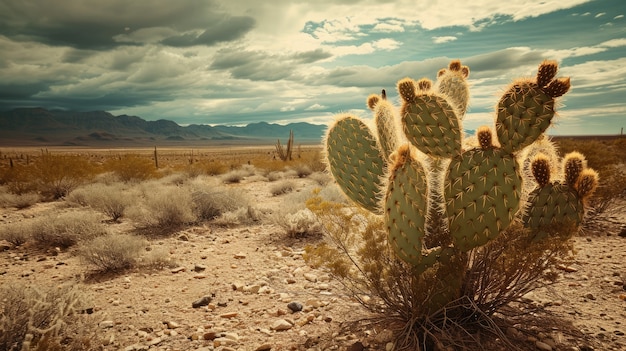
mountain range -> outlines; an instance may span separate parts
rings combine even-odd
[[[104,111],[79,112],[73,111],[51,110],[40,108],[19,108],[0,113],[0,145],[5,146],[99,146],[103,147],[161,145],[173,146],[180,145],[198,145],[211,146],[215,145],[266,144],[275,143],[278,138],[285,144],[292,129],[294,136],[294,143],[299,144],[320,144],[326,126],[302,122],[283,125],[260,122],[241,127],[219,125],[215,126],[195,124],[183,126],[169,120],[148,121],[136,116],[121,115],[116,116]]]

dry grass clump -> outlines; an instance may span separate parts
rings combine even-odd
[[[106,184],[98,183],[94,183],[76,189],[69,194],[66,199],[67,201],[77,203],[83,206],[89,206],[105,214],[113,221],[117,222],[123,217],[126,210],[132,203],[135,198],[127,185],[120,183]]]
[[[76,286],[55,286],[47,288],[17,283],[0,285],[0,304],[0,350],[14,351],[25,350],[64,350],[73,351],[94,349],[96,337],[96,323],[91,316],[83,314],[86,308],[85,297]]]
[[[0,240],[5,240],[14,245],[15,246],[19,246],[27,242],[31,237],[31,233],[26,223],[22,222],[14,222],[0,226]]]
[[[152,184],[155,185],[148,188],[144,188],[144,197],[141,202],[137,203],[130,207],[126,212],[127,217],[134,221],[138,227],[145,228],[157,228],[165,229],[177,227],[197,221],[194,213],[193,200],[191,190],[185,186],[162,185]]]
[[[97,271],[101,273],[110,272],[115,272],[134,267],[138,261],[140,255],[147,243],[145,239],[129,234],[110,234],[98,237],[82,245],[79,252],[81,259],[95,267]]]
[[[59,214],[48,214],[36,219],[22,222],[24,226],[25,231],[30,233],[30,237],[38,244],[45,247],[57,247],[66,248],[74,245],[81,241],[88,241],[109,233],[102,222],[102,218],[99,214],[89,211],[76,210]]]
[[[88,159],[80,156],[66,155],[55,155],[47,153],[35,159],[32,163],[25,165],[16,165],[8,170],[2,178],[4,182],[12,193],[19,194],[30,192],[38,192],[45,200],[50,200],[62,198],[75,188],[87,182],[95,176],[96,170],[94,166],[90,163]]]
[[[128,154],[117,157],[108,159],[103,165],[103,170],[106,172],[113,172],[118,178],[118,179],[124,182],[135,181],[142,181],[158,177],[158,173],[154,161],[149,158],[131,154]]]
[[[305,178],[312,174],[313,172],[309,166],[305,164],[296,164],[293,168],[298,178]]]
[[[269,218],[272,222],[280,227],[289,238],[297,238],[317,235],[321,234],[322,228],[317,218],[306,206],[306,201],[318,192],[312,189],[305,189],[299,192],[289,194],[284,198],[280,207],[274,209]]]
[[[270,188],[270,193],[275,196],[281,195],[292,192],[296,187],[296,183],[292,180],[288,179],[274,183]]]
[[[321,186],[325,186],[334,180],[333,179],[329,174],[328,174],[324,172],[318,172],[320,171],[312,173],[308,177],[309,179],[314,180],[317,184]]]
[[[526,337],[517,338],[505,335],[504,330],[520,321],[522,316],[530,312],[522,297],[534,289],[551,283],[554,278],[554,266],[570,255],[572,247],[569,240],[574,228],[552,228],[550,239],[535,242],[533,233],[517,224],[505,231],[495,240],[486,245],[454,258],[451,266],[436,264],[421,274],[414,274],[412,267],[399,259],[387,243],[387,233],[382,219],[368,212],[341,204],[326,202],[318,197],[308,200],[308,206],[323,225],[326,241],[314,247],[307,247],[305,258],[310,264],[327,268],[343,284],[350,294],[375,316],[370,322],[393,331],[397,337],[395,344],[396,350],[445,350],[449,349],[476,350],[497,349],[524,350],[533,348]],[[460,271],[464,272],[458,299],[436,310],[431,309],[432,301],[449,286],[448,277],[457,276]],[[537,317],[535,327],[541,327],[541,318]],[[545,324],[546,329],[554,326]]]
[[[229,171],[221,176],[223,182],[227,184],[238,183],[240,183],[245,177],[249,175],[250,174],[246,171],[241,169],[237,169]]]
[[[192,198],[195,213],[198,219],[208,220],[212,220],[227,212],[234,211],[243,208],[248,208],[250,201],[244,193],[235,189],[231,189],[220,185],[213,185],[200,180],[190,185],[193,191]]]
[[[266,177],[268,181],[273,182],[283,179],[283,172],[274,171],[270,171],[272,172],[267,173]]]
[[[241,207],[231,211],[224,212],[220,216],[215,218],[213,221],[214,224],[227,227],[252,224],[261,220],[261,214],[259,210],[252,206],[248,206],[244,207]]]
[[[23,193],[19,194],[15,194],[8,191],[7,187],[0,187],[0,207],[6,208],[13,207],[13,208],[22,209],[30,207],[39,202],[41,198],[39,194],[32,192]]]

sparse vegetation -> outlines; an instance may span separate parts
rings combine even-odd
[[[89,315],[81,314],[86,306],[86,296],[75,286],[69,285],[48,287],[22,284],[1,284],[0,289],[0,340],[0,349],[8,351],[31,350],[62,350],[75,351],[91,349],[97,339],[95,335],[96,323]]]
[[[23,228],[36,243],[44,247],[54,247],[67,248],[76,244],[80,241],[89,241],[108,233],[107,228],[103,225],[101,216],[94,212],[81,210],[65,212],[60,214],[50,213],[41,217],[23,222]]]
[[[137,264],[139,257],[146,245],[146,240],[136,236],[128,234],[107,234],[85,243],[80,249],[80,257],[86,262],[95,267],[96,271],[102,273],[111,272],[115,272],[134,267]]]
[[[132,219],[140,228],[159,228],[163,229],[179,227],[196,221],[196,217],[194,214],[193,201],[191,191],[188,187],[171,186],[160,186],[158,191],[151,190],[146,192],[142,201],[130,207],[127,212],[128,217]]]
[[[116,183],[108,185],[100,183],[94,183],[74,190],[67,196],[67,201],[77,203],[84,206],[89,206],[105,214],[113,221],[119,221],[124,215],[125,210],[130,206],[133,201],[133,195],[130,191],[128,186],[120,183]]]
[[[272,195],[276,196],[284,194],[291,192],[295,189],[296,185],[294,181],[289,179],[287,179],[275,183],[271,186],[270,191]]]
[[[103,168],[106,171],[113,172],[120,180],[125,182],[134,181],[141,181],[151,179],[159,176],[153,160],[149,158],[131,154],[126,154],[114,158],[110,158],[104,163]]]

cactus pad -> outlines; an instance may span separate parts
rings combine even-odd
[[[580,224],[583,218],[584,210],[583,203],[575,190],[567,185],[558,183],[552,183],[536,189],[529,195],[528,205],[522,219],[525,226],[538,231],[538,240],[547,234],[540,229],[543,227],[557,223],[561,223],[570,221],[576,225]]]
[[[552,80],[556,73],[556,63],[552,61],[545,61],[540,65],[536,80],[518,80],[512,84],[499,101],[497,109],[496,130],[501,147],[508,152],[514,153],[531,144],[538,139],[550,125],[555,112],[555,98],[564,94],[570,89],[569,78]]]
[[[420,90],[411,94],[411,85],[409,81],[403,80],[398,83],[398,88],[404,100],[401,111],[402,128],[408,140],[421,151],[433,157],[449,157],[461,153],[461,126],[455,110],[445,97],[428,91],[433,83],[427,80],[423,80],[418,83]]]
[[[437,85],[437,90],[442,94],[448,97],[450,101],[454,104],[457,109],[459,119],[462,119],[466,112],[470,96],[469,87],[467,80],[470,71],[467,66],[462,66],[460,60],[454,60],[449,65],[448,69],[443,69],[438,72]]]
[[[452,160],[444,183],[444,196],[446,200],[446,210],[449,221],[450,232],[454,238],[455,246],[461,250],[466,251],[485,244],[496,236],[510,224],[519,208],[521,185],[522,181],[516,160],[503,150],[494,148],[486,150],[474,149],[466,152]]]
[[[367,126],[359,119],[351,115],[344,115],[339,117],[329,129],[326,138],[326,152],[330,170],[340,187],[347,196],[367,210],[374,212],[380,212],[379,205],[379,194],[384,167],[384,159],[378,146],[378,142]]]
[[[425,249],[423,243],[428,210],[427,191],[428,187],[424,170],[421,164],[411,157],[409,145],[404,145],[398,150],[395,164],[391,172],[385,199],[385,221],[388,231],[389,243],[400,258],[422,271],[429,266],[435,263],[441,248],[430,250]]]

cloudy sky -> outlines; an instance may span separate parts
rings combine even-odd
[[[464,2],[457,0],[315,0],[131,0],[0,0],[0,110],[30,106],[84,111],[105,110],[115,114],[133,114],[148,120],[167,119],[180,123],[243,125],[259,121],[282,123],[304,121],[325,125],[335,113],[351,111],[363,116],[370,116],[364,105],[367,95],[385,88],[393,102],[399,102],[394,84],[403,77],[436,79],[436,72],[454,58],[470,66],[471,102],[464,126],[468,129],[493,122],[493,108],[504,87],[515,77],[533,75],[542,59],[557,59],[561,65],[560,76],[570,76],[573,88],[561,101],[560,114],[551,134],[617,134],[626,124],[626,6],[623,0],[475,0]]]

